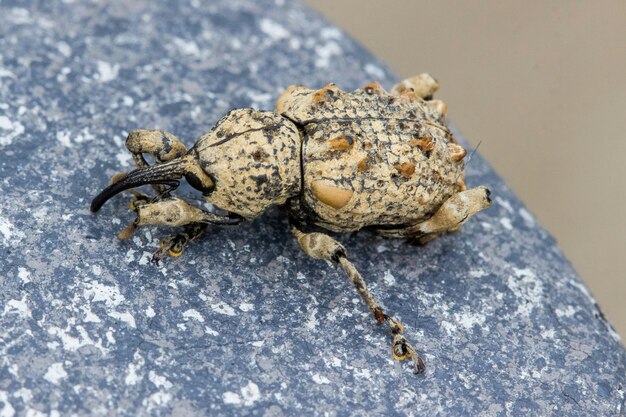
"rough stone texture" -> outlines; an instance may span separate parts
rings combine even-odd
[[[347,415],[623,415],[626,357],[622,346],[589,293],[553,241],[483,160],[475,156],[468,169],[468,185],[489,184],[496,204],[469,222],[460,234],[440,238],[422,249],[362,232],[341,238],[384,305],[407,325],[407,335],[424,354],[428,367],[425,375],[413,376],[409,364],[391,360],[387,330],[375,324],[338,268],[306,258],[288,232],[283,210],[275,209],[254,222],[235,228],[214,228],[184,255],[155,267],[147,262],[163,229],[143,228],[133,240],[120,243],[114,234],[131,219],[127,197],[117,197],[95,217],[87,211],[90,199],[116,171],[131,169],[131,158],[122,145],[126,132],[139,127],[168,129],[190,144],[232,107],[250,105],[271,110],[275,96],[287,85],[300,82],[318,88],[332,80],[348,90],[376,78],[390,88],[394,76],[356,44],[300,4],[281,1],[146,2],[26,2],[6,0],[0,3],[0,386],[0,415],[189,415],[246,414],[264,416],[302,414]],[[426,61],[415,72],[429,69]]]

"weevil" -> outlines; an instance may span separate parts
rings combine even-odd
[[[183,228],[181,232],[162,239],[155,260],[165,253],[176,257],[210,225],[233,225],[256,218],[273,205],[286,205],[290,227],[303,251],[313,258],[330,261],[340,266],[378,323],[388,325],[392,340],[392,356],[398,360],[412,359],[415,373],[424,372],[424,362],[403,334],[403,325],[391,315],[385,313],[348,256],[347,250],[327,232],[352,232],[367,228],[385,237],[402,238],[424,243],[444,233],[458,231],[468,218],[491,204],[490,192],[484,185],[468,190],[464,183],[464,159],[467,151],[458,144],[445,122],[445,103],[432,97],[439,85],[429,74],[422,74],[397,84],[388,93],[376,81],[352,92],[344,92],[332,83],[318,90],[292,85],[280,95],[273,112],[244,108],[232,110],[188,150],[175,135],[160,130],[135,130],[128,135],[126,146],[133,156],[138,169],[113,176],[110,185],[92,200],[91,209],[95,213],[111,197],[122,191],[149,184],[156,190],[156,198],[136,193],[130,205],[137,215],[134,221],[118,234],[121,239],[128,239],[139,225],[159,225]],[[183,177],[223,214],[207,211],[171,195]],[[145,160],[145,153],[155,158],[152,166]]]

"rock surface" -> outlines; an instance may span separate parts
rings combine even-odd
[[[341,237],[381,303],[405,323],[407,335],[425,356],[427,373],[415,377],[409,365],[391,359],[387,331],[376,325],[339,269],[305,257],[289,233],[282,209],[275,209],[255,221],[236,228],[213,228],[181,258],[165,260],[159,268],[147,262],[165,230],[143,227],[131,241],[119,242],[115,233],[131,220],[127,196],[114,198],[96,217],[87,210],[89,201],[116,171],[132,169],[131,158],[122,144],[129,129],[160,128],[173,132],[189,144],[232,107],[253,106],[270,110],[278,93],[293,82],[319,88],[331,80],[347,90],[377,79],[389,88],[395,80],[387,69],[345,35],[299,3],[280,1],[187,1],[29,2],[8,0],[0,5],[0,415],[109,415],[114,416],[305,415],[533,415],[624,415],[626,354],[618,338],[555,243],[484,161],[475,156],[468,168],[468,186],[487,184],[495,194],[495,206],[472,219],[459,234],[443,237],[422,248],[364,233]],[[429,69],[426,61],[415,72]]]

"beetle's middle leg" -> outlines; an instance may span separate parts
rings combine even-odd
[[[160,247],[155,254],[154,260],[158,260],[165,251],[172,256],[180,256],[188,243],[201,235],[209,224],[230,225],[241,223],[244,219],[235,215],[218,215],[194,206],[182,199],[169,197],[158,201],[149,202],[145,200],[136,200],[134,204],[134,210],[137,214],[136,219],[127,227],[118,233],[118,237],[123,240],[130,238],[138,226],[149,225],[159,225],[173,227],[185,226],[182,232],[167,237],[161,240]]]
[[[292,230],[304,252],[313,258],[331,261],[340,265],[378,323],[387,323],[393,340],[392,345],[392,354],[395,359],[399,360],[412,359],[416,373],[424,372],[425,366],[423,361],[417,352],[407,340],[403,334],[403,326],[397,319],[384,313],[378,302],[369,290],[361,275],[353,264],[347,257],[347,251],[341,244],[326,234],[320,233],[304,233],[292,226]]]

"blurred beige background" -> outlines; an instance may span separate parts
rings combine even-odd
[[[493,0],[478,2],[335,0],[308,0],[310,4],[384,60],[402,78],[427,71],[437,78],[442,87],[436,95],[448,103],[448,117],[473,145],[482,141],[479,151],[505,179],[541,222],[557,239],[561,247],[588,285],[609,319],[624,339],[626,335],[626,96],[626,0],[616,0],[577,2],[564,0],[549,2],[535,0],[523,2]]]

